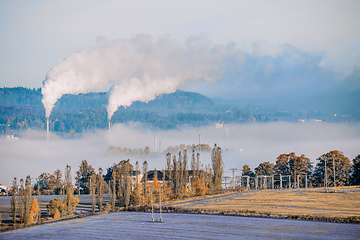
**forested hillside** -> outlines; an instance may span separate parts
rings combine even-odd
[[[308,99],[309,103],[298,106],[293,104],[287,105],[288,101],[279,101],[275,99],[271,101],[235,101],[213,100],[198,93],[178,90],[174,93],[161,95],[149,102],[135,102],[128,108],[120,107],[111,119],[112,123],[119,123],[140,122],[147,127],[162,129],[171,129],[183,126],[204,126],[218,122],[227,124],[231,123],[279,121],[290,121],[295,122],[302,121],[355,122],[360,121],[360,113],[355,102],[340,105],[343,112],[321,108],[329,104],[321,104],[317,101],[318,107],[314,108],[316,101]],[[108,95],[104,92],[73,95],[64,95],[56,104],[50,116],[50,127],[51,131],[69,135],[97,129],[104,129],[108,127],[106,110]],[[3,135],[30,128],[35,129],[46,129],[45,111],[42,103],[41,89],[30,89],[21,87],[13,88],[0,88],[0,130]],[[350,95],[346,98],[354,100]],[[346,107],[353,110],[345,111]],[[256,106],[250,102],[257,102]]]
[[[198,93],[187,92],[178,90],[174,93],[161,95],[154,100],[147,103],[141,102],[134,102],[133,105],[127,108],[120,108],[114,115],[111,123],[141,122],[148,126],[157,128],[168,129],[183,125],[187,125],[196,126],[209,124],[218,121],[223,121],[226,116],[220,113],[224,110],[215,106],[212,100]],[[50,117],[50,127],[52,131],[69,134],[75,133],[79,133],[90,130],[106,128],[107,124],[106,107],[108,95],[102,91],[98,93],[94,93],[74,95],[65,95],[57,102]],[[31,89],[20,87],[14,88],[0,88],[0,122],[3,134],[10,131],[32,128],[39,129],[44,129],[46,124],[44,109],[41,100],[41,89]]]

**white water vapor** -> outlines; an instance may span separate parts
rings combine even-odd
[[[152,36],[145,34],[139,34],[133,38],[126,40],[105,41],[105,44],[86,50],[82,50],[73,54],[61,61],[47,73],[42,90],[43,97],[42,101],[46,110],[46,117],[48,118],[57,100],[65,94],[79,94],[99,90],[112,83],[107,110],[109,121],[119,106],[129,107],[134,101],[142,101],[147,102],[154,99],[157,95],[174,92],[182,84],[188,81],[204,80],[212,83],[221,77],[226,58],[235,58],[237,63],[242,64],[243,56],[234,48],[234,44],[223,45],[211,45],[205,37],[199,36],[190,37],[183,46],[166,37],[154,40]]]
[[[242,166],[247,163],[252,170],[262,162],[267,161],[275,163],[278,156],[283,153],[295,152],[297,156],[304,154],[316,165],[316,158],[332,150],[342,151],[351,161],[359,154],[360,138],[360,125],[355,125],[309,122],[310,123],[296,123],[274,122],[259,124],[244,124],[224,125],[223,129],[212,126],[197,128],[176,129],[165,131],[152,131],[144,128],[137,123],[128,125],[114,124],[111,131],[100,130],[95,133],[84,134],[80,139],[64,139],[50,132],[52,141],[46,142],[45,131],[28,130],[22,133],[18,140],[4,138],[0,138],[0,154],[1,158],[0,177],[0,183],[10,186],[14,177],[25,178],[28,174],[32,177],[37,177],[43,172],[53,173],[57,168],[64,172],[66,165],[72,165],[72,177],[76,175],[82,160],[87,160],[97,171],[100,167],[105,170],[121,160],[129,158],[133,166],[138,160],[141,165],[146,159],[150,170],[155,168],[159,170],[164,168],[166,164],[165,150],[170,146],[198,144],[200,134],[202,143],[206,143],[212,147],[216,142],[222,149],[223,159],[225,167],[225,175],[229,176],[233,173],[228,169],[237,168],[236,175],[241,175]],[[132,148],[144,148],[149,145],[152,153],[151,157],[127,156],[107,154],[109,146]],[[204,165],[211,164],[210,154],[201,153],[200,160]],[[158,150],[156,154],[154,143],[155,135],[157,140]],[[191,158],[191,152],[187,156]]]

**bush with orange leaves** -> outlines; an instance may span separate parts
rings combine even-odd
[[[198,180],[193,181],[191,185],[192,185],[192,188],[195,193],[195,195],[203,195],[201,196],[205,195],[206,191],[208,190],[205,185],[206,184],[202,183],[201,179],[196,179]]]
[[[35,222],[37,218],[38,220],[39,218],[39,217],[38,213],[40,212],[40,208],[36,197],[34,195],[33,200],[31,203],[30,210],[29,216],[30,214],[30,222]]]

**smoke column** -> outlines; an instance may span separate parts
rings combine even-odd
[[[47,141],[49,141],[49,118],[45,119],[47,120]]]
[[[48,119],[56,102],[65,94],[79,94],[99,90],[110,84],[114,86],[110,90],[107,110],[109,122],[116,109],[121,106],[128,107],[135,101],[147,102],[156,98],[157,95],[175,92],[178,87],[188,81],[204,80],[212,83],[221,77],[225,58],[236,58],[240,65],[243,60],[242,55],[234,49],[233,43],[226,46],[218,45],[211,45],[207,39],[200,36],[190,37],[183,46],[177,44],[169,38],[160,38],[155,41],[150,35],[140,34],[128,40],[119,40],[109,41],[102,45],[74,53],[65,59],[61,61],[48,72],[42,88],[43,102],[46,111],[46,115]]]

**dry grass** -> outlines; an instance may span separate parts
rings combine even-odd
[[[189,200],[177,202],[170,206],[184,209],[200,209],[207,212],[224,213],[251,213],[254,215],[263,215],[277,217],[293,217],[317,219],[325,218],[328,219],[333,218],[340,219],[353,218],[360,219],[360,187],[338,187],[336,192],[325,192],[324,189],[315,188],[311,189],[301,189],[269,190],[246,191],[207,197],[199,199]]]

